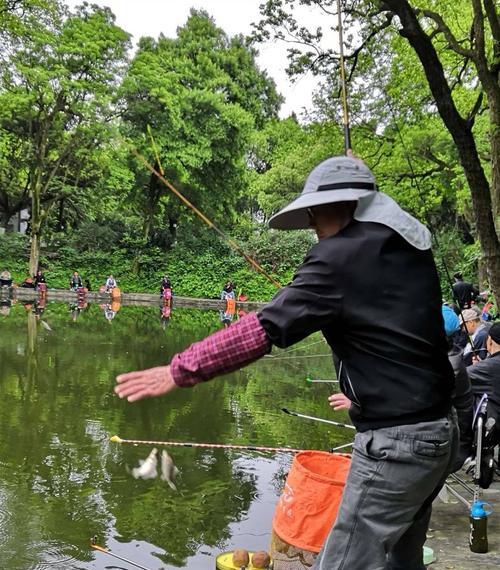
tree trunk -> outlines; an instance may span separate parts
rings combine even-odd
[[[500,229],[500,87],[498,87],[498,92],[497,96],[488,97],[489,108],[490,126],[491,159],[492,197],[495,226]]]
[[[1,212],[0,215],[0,227],[3,227],[6,233],[8,232],[8,223],[10,219],[10,214],[7,212]]]
[[[62,232],[64,231],[65,221],[65,199],[61,198],[59,202],[58,221],[57,228],[56,232]]]
[[[43,173],[46,155],[47,145],[47,137],[46,130],[44,127],[40,133],[37,156],[36,162],[33,169],[33,174],[30,178],[31,216],[30,220],[31,232],[31,243],[29,269],[31,276],[35,275],[39,267],[40,246],[42,230],[42,221],[41,198],[43,183]]]
[[[173,245],[176,241],[177,237],[177,222],[178,222],[177,218],[173,218],[169,216],[168,220],[169,230],[172,239],[172,243]]]
[[[492,210],[492,198],[489,184],[481,164],[470,124],[461,117],[455,105],[450,88],[447,82],[441,62],[429,36],[422,29],[414,10],[406,0],[384,0],[381,5],[399,17],[402,27],[400,34],[407,39],[421,61],[427,80],[442,120],[454,140],[471,193],[476,227],[487,270],[491,288],[497,303],[500,307],[500,245],[496,231]]]
[[[40,243],[40,237],[38,232],[36,233],[32,231],[31,238],[30,256],[29,265],[29,272],[31,276],[35,276],[37,271],[39,267]]]
[[[151,173],[148,188],[148,192],[146,198],[146,209],[145,218],[143,226],[143,236],[145,240],[148,240],[154,224],[154,218],[162,192],[162,187],[155,174]],[[155,168],[158,172],[160,170],[158,163],[155,163]]]
[[[35,275],[39,267],[40,246],[41,238],[42,221],[41,216],[41,185],[36,183],[36,178],[35,182],[32,186],[31,191],[31,217],[30,221],[31,233],[31,242],[29,266],[29,271],[31,276]]]

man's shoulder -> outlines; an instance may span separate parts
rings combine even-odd
[[[386,240],[397,235],[393,230],[381,224],[370,222],[361,222],[353,221],[344,229],[334,235],[320,240],[311,248],[310,252],[314,253],[334,250],[343,251],[354,251],[358,248],[365,245],[370,242],[378,242]]]

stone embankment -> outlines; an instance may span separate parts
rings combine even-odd
[[[205,309],[224,309],[226,306],[226,302],[219,299],[192,298],[188,297],[173,296],[173,304],[176,307],[181,307]],[[152,304],[159,305],[162,301],[159,294],[122,292],[120,296],[117,300],[123,305],[150,305]],[[48,289],[46,293],[46,297],[48,301],[58,301],[77,302],[78,295],[75,291],[59,289]],[[34,300],[40,295],[35,290],[26,288],[16,288],[11,290],[10,294],[21,300]],[[91,291],[86,293],[85,297],[88,302],[105,303],[110,302],[111,298],[109,294]],[[238,301],[236,304],[237,308],[247,310],[254,310],[265,305],[263,302],[258,302]],[[10,290],[4,289],[0,289],[0,295],[8,295]]]

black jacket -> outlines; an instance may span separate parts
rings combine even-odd
[[[320,329],[341,363],[338,373],[342,390],[353,402],[350,413],[352,421],[360,431],[377,428],[435,420],[449,412],[454,384],[453,371],[449,362],[441,312],[441,294],[437,273],[431,252],[417,250],[391,229],[381,224],[354,221],[336,235],[322,240],[312,248],[290,284],[281,290],[259,314],[260,322],[272,344],[286,348]]]
[[[490,442],[492,445],[500,443],[500,352],[497,352],[485,359],[467,368],[468,373],[471,381],[472,389],[476,403],[478,403],[481,397],[485,392],[488,396],[488,417],[493,417],[496,422],[494,433]]]
[[[500,352],[498,352],[477,363],[467,367],[467,371],[470,379],[473,393],[476,398],[481,396],[485,393],[490,397],[495,383],[500,383]]]
[[[473,430],[472,426],[474,405],[471,384],[462,356],[462,351],[457,346],[452,346],[448,353],[448,357],[453,369],[455,377],[455,388],[453,394],[452,402],[457,412],[460,435],[460,443],[459,452],[454,467],[454,471],[459,469],[470,454],[472,450],[473,436]]]
[[[457,281],[452,287],[455,296],[458,302],[461,309],[470,308],[472,303],[475,299],[479,292],[472,284],[462,281]]]

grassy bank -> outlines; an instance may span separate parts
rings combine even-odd
[[[267,301],[276,293],[276,287],[262,275],[250,267],[243,257],[218,242],[197,239],[173,246],[167,253],[156,247],[143,248],[119,248],[106,250],[79,250],[70,243],[51,244],[43,249],[40,264],[50,287],[67,289],[72,272],[78,271],[83,279],[89,279],[93,289],[97,289],[109,274],[113,274],[122,290],[132,292],[158,292],[162,275],[169,274],[176,295],[196,297],[218,298],[223,285],[228,280],[232,280],[239,291],[248,296],[249,300]],[[246,244],[250,251],[271,275],[282,284],[289,282],[296,268],[310,244],[302,239],[301,248],[292,245],[292,252],[288,251],[287,244],[279,243],[280,252],[273,248],[273,243],[259,243],[262,253],[250,243]],[[0,235],[0,271],[4,268],[9,269],[15,282],[19,283],[28,275],[29,239],[25,236],[13,234]]]

